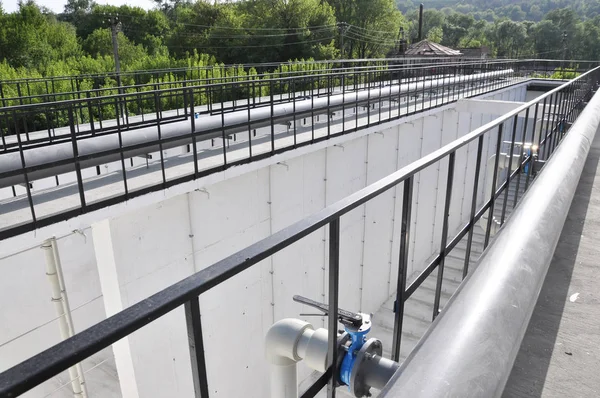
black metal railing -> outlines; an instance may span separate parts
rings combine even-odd
[[[245,65],[218,65],[203,67],[130,72],[121,73],[121,85],[117,84],[116,73],[93,75],[63,76],[34,79],[6,80],[0,82],[0,107],[49,102],[63,101],[127,93],[137,93],[155,90],[182,88],[204,84],[232,83],[241,81],[282,78],[295,76],[339,72],[344,70],[361,71],[359,70],[409,69],[427,65],[440,65],[500,62],[508,62],[508,60],[495,60],[440,58],[426,59],[421,58],[302,62],[296,63]],[[539,77],[562,76],[561,71],[569,78],[574,74],[585,72],[599,63],[590,61],[522,60],[518,62],[523,73],[535,74]],[[141,110],[132,105],[122,110],[127,116]],[[205,105],[211,106],[210,97]]]
[[[24,205],[29,206],[29,215],[11,225],[0,227],[0,240],[145,194],[205,176],[232,166],[243,164],[420,112],[445,105],[458,99],[492,91],[516,83],[518,64],[503,61],[437,65],[398,69],[346,71],[325,74],[196,86],[68,101],[0,108],[0,122],[11,134],[3,135],[0,150],[0,188],[11,188],[14,197],[28,199],[13,205],[19,210]],[[41,214],[34,194],[38,192],[35,181],[49,177],[54,178],[57,187],[61,185],[62,173],[75,172],[79,203],[54,214]],[[102,175],[99,165],[115,162],[122,182],[121,194],[105,198],[87,198],[86,177]],[[146,102],[155,113],[135,120],[119,117],[124,106]],[[130,183],[141,166],[160,168],[160,179],[135,187]],[[165,149],[187,146],[187,154],[176,162],[165,158]],[[182,111],[172,115],[163,110],[174,97],[184,106]],[[208,167],[202,162],[203,156],[220,156],[219,164]],[[173,165],[180,166],[182,162],[190,166],[185,172],[175,175],[169,173]],[[31,132],[30,124],[40,120],[45,130]],[[206,103],[206,98],[211,98],[212,108],[222,110],[214,114],[200,103]],[[240,93],[246,99],[238,101],[232,93]],[[66,127],[54,127],[59,118]],[[269,92],[266,96],[257,99],[256,93]],[[199,145],[209,146],[200,153]],[[68,177],[66,184],[71,186],[73,180]],[[106,121],[107,112],[114,119]],[[236,156],[243,149],[244,157]],[[221,101],[214,106],[215,98]],[[150,165],[149,158],[155,159]]]
[[[470,74],[494,64],[513,64],[509,61],[478,61],[434,63],[428,62],[392,65],[354,66],[350,68],[329,68],[310,71],[291,71],[271,73],[264,75],[251,75],[229,76],[179,80],[172,82],[156,82],[145,84],[126,85],[90,90],[22,96],[5,99],[3,108],[26,112],[30,109],[34,114],[25,114],[19,123],[13,124],[0,121],[0,128],[4,136],[12,135],[19,131],[27,137],[31,131],[46,129],[53,132],[56,128],[68,125],[68,118],[65,112],[53,111],[57,104],[73,104],[75,120],[79,123],[99,123],[97,130],[103,130],[102,122],[115,119],[119,115],[123,120],[123,125],[134,127],[141,123],[129,119],[138,115],[143,123],[145,118],[152,120],[158,105],[161,110],[161,122],[188,116],[185,92],[187,88],[205,87],[194,96],[198,114],[212,114],[245,109],[251,100],[252,107],[268,106],[272,103],[287,102],[295,95],[328,95],[327,86],[324,76],[334,76],[331,85],[340,86],[341,80],[334,75],[347,74],[346,90],[356,89],[356,85],[381,82],[394,71],[399,77],[405,79],[431,73],[441,64],[447,71],[451,67],[461,74]],[[26,105],[45,104],[49,111],[41,115],[39,111]],[[115,97],[118,102],[118,109],[113,108],[113,100],[106,106],[100,105],[107,97]],[[163,116],[164,111],[174,111],[175,115]],[[158,93],[159,105],[154,98],[154,92]],[[294,80],[295,84],[290,84],[290,79]]]
[[[120,78],[121,86],[166,88],[167,84],[173,88],[187,81],[205,81],[209,84],[242,79],[247,79],[252,76],[288,77],[295,73],[309,74],[314,73],[318,74],[341,69],[382,68],[402,65],[408,67],[423,64],[444,64],[460,62],[481,62],[481,60],[466,58],[444,58],[429,57],[425,58],[410,58],[304,61],[291,62],[230,65],[218,64],[205,66],[122,72],[118,76],[115,72],[96,74],[85,74],[69,76],[55,76],[40,78],[30,78],[6,80],[0,80],[0,106],[6,106],[30,104],[50,100],[54,101],[85,98],[87,91],[109,94],[115,92],[119,87],[118,82]]]
[[[12,397],[25,392],[62,371],[181,306],[185,307],[190,353],[196,396],[206,398],[209,394],[201,319],[198,302],[200,295],[316,231],[322,228],[328,228],[329,263],[328,298],[330,313],[335,313],[338,306],[340,235],[340,218],[399,184],[403,185],[401,230],[396,299],[398,304],[394,323],[392,359],[399,361],[404,303],[434,270],[438,270],[432,318],[437,317],[445,260],[461,239],[467,236],[469,244],[465,256],[464,274],[468,272],[472,239],[476,223],[487,213],[488,219],[485,235],[485,247],[491,238],[494,209],[502,201],[501,223],[506,218],[509,184],[520,184],[523,178],[526,190],[534,176],[534,166],[551,156],[595,90],[600,79],[600,68],[596,68],[554,89],[380,180],[304,219],[228,257],[91,327],[0,374],[0,396]],[[439,252],[414,281],[407,286],[408,253],[411,233],[411,207],[415,175],[442,161],[448,164]],[[449,214],[457,151],[473,142],[477,142],[477,160],[473,184],[477,188],[483,164],[484,141],[486,137],[495,141],[495,162],[489,197],[478,206],[478,189],[473,190],[469,219],[454,237],[449,237]],[[338,371],[334,353],[337,348],[337,320],[332,316],[328,321],[329,339],[328,372],[304,393],[302,397],[312,397],[327,384],[329,397],[334,397]],[[530,150],[520,152],[515,170],[509,167],[504,179],[498,169],[504,133],[509,131],[511,149],[518,145],[517,139],[534,144]],[[517,122],[525,114],[520,128]],[[539,138],[534,141],[539,127]]]

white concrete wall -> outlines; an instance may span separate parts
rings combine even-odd
[[[348,135],[308,150],[288,153],[261,167],[250,165],[237,168],[236,176],[204,184],[205,191],[186,192],[138,207],[133,199],[126,210],[111,217],[100,226],[58,240],[77,332],[98,321],[120,306],[125,308],[243,248],[364,187],[492,120],[494,116],[459,113],[447,106],[397,125],[385,124],[375,129]],[[269,325],[283,317],[294,317],[306,310],[291,300],[295,293],[326,302],[327,288],[328,235],[326,227],[202,295],[200,300],[211,397],[267,397],[267,378],[262,339]],[[342,217],[340,307],[355,311],[374,312],[395,292],[401,216],[402,186],[397,187]],[[42,250],[36,246],[49,236],[38,236],[31,240],[30,248],[0,259],[2,301],[14,303],[0,313],[0,372],[60,340],[52,309]],[[178,309],[123,340],[127,347],[114,347],[118,367],[131,365],[135,379],[121,380],[121,385],[141,397],[192,396],[192,384],[183,308]],[[428,258],[439,249],[448,164],[446,158],[419,173],[415,178],[409,276],[422,270]],[[462,226],[469,213],[477,142],[458,151],[450,217],[450,234]],[[110,348],[84,364],[87,370],[102,362],[88,373],[90,397],[118,397],[120,389]],[[64,384],[64,374],[33,391],[29,396],[46,396]],[[525,87],[497,93],[493,99],[524,100]],[[495,151],[495,139],[485,138],[486,158]],[[325,325],[321,317],[306,318],[316,326]],[[51,396],[68,396],[68,385]],[[483,199],[485,184],[479,183]],[[301,368],[301,378],[310,372]],[[97,268],[97,258],[104,264]]]

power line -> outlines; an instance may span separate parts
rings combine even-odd
[[[252,34],[244,35],[221,35],[221,36],[210,33],[205,36],[206,39],[254,39],[275,38],[279,38],[292,36],[296,36],[305,32],[294,32],[292,33],[281,34],[261,35],[256,35]],[[322,33],[326,33],[330,30],[327,28],[319,28],[321,29],[310,30],[307,32],[311,35]],[[184,32],[178,32],[177,35],[187,37],[197,37],[202,33]],[[124,29],[127,31],[131,31],[135,32],[144,33],[143,31],[133,29]]]
[[[214,46],[206,45],[190,47],[188,46],[169,46],[169,48],[192,49],[234,49],[255,48],[274,47],[291,46],[296,45],[313,43],[325,41],[332,40],[336,37],[331,36],[333,37],[329,37],[312,40],[301,41],[293,43],[270,44],[260,45],[231,46]]]
[[[354,25],[348,24],[346,25],[352,28],[368,32],[379,33],[387,34],[395,36],[396,34],[397,36],[397,32],[386,31],[370,29],[368,28],[364,28]]]
[[[349,39],[368,44],[370,44],[388,46],[392,46],[397,44],[397,42],[395,41],[373,40],[375,39],[366,39],[363,37],[357,36],[353,36],[356,34],[352,32],[349,33],[351,34],[347,36]]]
[[[350,31],[346,32],[353,34],[351,35],[357,36],[362,39],[379,42],[386,42],[392,44],[396,44],[397,40],[393,39],[389,39],[382,37],[378,37],[365,35],[358,32]]]
[[[205,28],[210,29],[234,30],[253,31],[271,31],[288,32],[292,30],[300,30],[322,28],[333,28],[337,27],[337,24],[333,24],[312,26],[292,28],[271,28],[249,27],[238,27],[224,26],[210,25],[194,24],[174,21],[175,24],[184,26]],[[117,14],[113,15],[109,14],[103,14],[104,16],[113,17],[120,17],[124,16],[130,18],[135,18],[139,16],[128,15],[124,14],[121,15]]]

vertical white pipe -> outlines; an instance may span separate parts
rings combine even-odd
[[[51,299],[54,304],[58,317],[58,321],[61,338],[64,340],[74,335],[74,330],[68,298],[66,293],[63,275],[55,238],[52,238],[45,241],[42,246],[45,254],[46,262],[46,274],[50,283],[52,292]],[[70,367],[68,371],[74,395],[76,398],[87,397],[83,368],[79,362],[77,365]]]
[[[292,363],[283,365],[273,364],[270,365],[271,370],[270,375],[270,384],[271,398],[298,398],[298,390],[297,367],[296,363],[289,361]]]

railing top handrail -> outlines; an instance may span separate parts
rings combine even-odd
[[[597,67],[574,79],[529,102],[441,148],[345,198],[247,247],[131,306],[91,327],[0,374],[0,395],[6,394],[7,390],[25,392],[28,385],[40,383],[137,330],[210,289],[272,255],[363,204],[473,141],[486,132],[559,91],[600,69]]]
[[[159,94],[177,92],[182,92],[187,90],[204,89],[216,87],[221,87],[234,86],[246,83],[256,83],[258,80],[249,79],[232,82],[225,82],[197,85],[185,87],[178,87],[155,90],[149,90],[141,92],[129,93],[120,93],[87,98],[88,97],[58,101],[19,105],[15,105],[4,107],[0,107],[0,111],[5,112],[14,112],[22,110],[33,110],[40,107],[57,106],[66,106],[79,103],[86,103],[94,101],[114,100],[131,96],[136,97],[142,94],[146,95],[155,93]],[[343,69],[343,72],[309,74],[298,76],[282,77],[276,78],[260,79],[260,82],[265,83],[274,82],[281,83],[293,80],[299,80],[305,78],[315,78],[345,76],[356,74],[358,72]],[[469,66],[475,64],[495,65],[512,64],[514,61],[483,62],[482,62],[449,64],[443,64],[444,67],[459,66],[464,65]],[[418,70],[424,70],[432,68],[433,64],[427,64],[411,69]],[[395,71],[399,69],[386,69],[384,71]],[[120,87],[114,87],[113,90],[118,90]]]
[[[358,71],[392,71],[408,69],[408,68],[418,70],[435,66],[445,67],[454,66],[467,66],[481,64],[499,64],[513,62],[502,60],[471,60],[466,62],[462,62],[438,64],[430,63],[388,65],[386,69],[380,70],[381,65],[363,66],[348,68],[334,68],[317,70],[312,73],[308,71],[267,72],[254,75],[239,75],[168,81],[116,86],[85,90],[69,91],[30,95],[26,96],[5,97],[0,100],[5,101],[14,101],[16,100],[90,93],[98,93],[103,91],[116,90],[123,90],[156,86],[162,86],[178,84],[198,83],[208,81],[227,80],[223,82],[209,83],[215,85],[220,85],[228,83],[234,83],[238,84],[252,81],[258,77],[262,83],[271,80],[279,80],[307,77],[312,77],[325,76],[337,73],[343,73],[350,74]],[[158,90],[148,90],[143,93],[149,93]],[[246,80],[226,81],[242,78]],[[170,90],[182,89],[182,87],[177,87]],[[125,93],[125,95],[138,94],[136,93]],[[58,103],[63,101],[52,101],[52,103]],[[277,78],[278,75],[286,75],[281,77]],[[34,104],[22,104],[25,106]],[[208,85],[204,84],[201,86],[205,87]],[[199,85],[189,87],[190,89]],[[290,75],[300,75],[298,76],[288,76]],[[94,99],[101,98],[96,96]],[[81,99],[72,99],[78,101]]]

